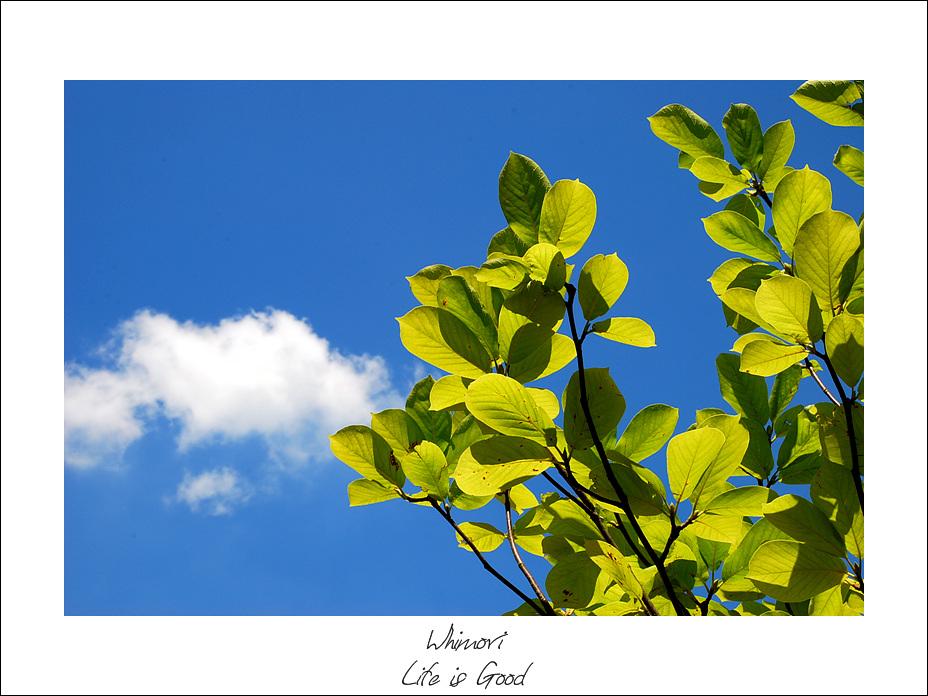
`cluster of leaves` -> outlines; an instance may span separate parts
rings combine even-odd
[[[721,392],[736,414],[705,408],[686,431],[673,437],[679,410],[660,403],[643,408],[618,432],[627,404],[607,368],[584,368],[583,344],[590,335],[635,346],[654,346],[654,331],[639,318],[607,317],[625,289],[629,272],[617,255],[594,255],[584,263],[574,286],[576,266],[567,262],[582,249],[594,226],[597,205],[592,190],[577,180],[552,183],[529,158],[512,153],[499,176],[499,201],[508,225],[493,237],[481,267],[428,266],[407,279],[420,305],[398,320],[404,347],[449,375],[416,383],[405,407],[373,414],[370,426],[349,426],[330,437],[334,454],[364,477],[348,485],[352,506],[397,499],[433,508],[454,528],[460,545],[476,554],[483,566],[524,601],[510,614],[697,614],[858,614],[863,612],[863,503],[862,470],[863,274],[862,223],[831,209],[830,183],[818,172],[786,166],[795,139],[789,120],[762,131],[756,113],[748,105],[733,105],[722,122],[738,167],[725,161],[722,141],[709,124],[684,106],[671,104],[649,119],[654,134],[680,150],[680,165],[700,178],[700,190],[715,201],[730,199],[724,210],[703,220],[710,238],[740,256],[724,263],[709,279],[738,335],[733,351],[716,359]],[[862,125],[862,83],[809,81],[792,98],[828,122]],[[494,568],[486,556],[505,543],[532,589],[531,597]],[[804,375],[816,380],[830,400],[810,406],[790,405]],[[577,361],[561,399],[549,390],[526,386]],[[862,152],[842,147],[834,163],[862,186]],[[501,522],[455,522],[453,512],[477,510],[497,500]],[[552,564],[542,586],[522,562],[521,551],[545,557]],[[776,482],[810,485],[809,498],[773,491]],[[666,478],[642,463],[666,446]],[[524,483],[540,476],[556,489],[537,498]],[[819,378],[819,359],[825,364],[841,399],[834,398]],[[756,484],[736,487],[729,478],[751,476]],[[762,199],[774,223],[766,230]],[[586,324],[578,326],[575,300]]]

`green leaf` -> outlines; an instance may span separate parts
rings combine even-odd
[[[639,462],[660,450],[672,435],[679,417],[679,410],[664,404],[656,404],[645,407],[634,416],[616,445],[616,451],[623,456],[634,462]]]
[[[736,412],[762,425],[766,424],[770,418],[770,413],[767,395],[767,388],[765,380],[761,377],[743,372],[739,368],[740,361],[737,355],[723,353],[717,356],[716,361],[721,394],[724,400],[732,406]]]
[[[735,253],[744,254],[775,263],[780,262],[780,254],[772,240],[768,237],[750,220],[741,214],[731,210],[725,210],[702,219],[706,231],[712,240],[724,248]]]
[[[413,276],[407,277],[413,294],[423,305],[432,306],[437,306],[437,292],[440,281],[451,274],[452,270],[450,267],[443,265],[433,265],[422,269]]]
[[[742,520],[740,516],[711,515],[700,515],[687,528],[697,537],[704,540],[731,544],[736,542],[741,532]]]
[[[670,440],[667,450],[668,473],[670,485],[675,498],[679,502],[688,499],[696,490],[698,482],[718,454],[725,442],[725,435],[717,429],[707,427],[686,432],[676,436]]]
[[[486,310],[480,300],[475,290],[466,279],[458,275],[452,275],[440,280],[437,295],[438,307],[449,312],[462,321],[467,328],[480,339],[484,349],[494,360],[498,358],[499,354],[497,331],[494,320]]]
[[[617,583],[619,587],[640,602],[643,596],[643,588],[634,573],[632,566],[617,548],[599,540],[587,540],[585,546],[587,552],[592,561]]]
[[[557,607],[581,609],[591,604],[595,597],[601,596],[612,579],[597,566],[582,546],[568,546],[569,553],[562,548],[554,548],[559,545],[563,548],[564,542],[558,537],[547,537],[543,543],[546,555],[553,555],[550,551],[555,550],[558,554],[554,566],[549,572],[545,580],[545,589],[553,604]]]
[[[402,343],[409,352],[437,368],[466,377],[477,377],[490,371],[492,366],[492,358],[478,336],[471,331],[462,321],[449,312],[435,307],[418,307],[398,319]]]
[[[834,158],[833,163],[837,169],[845,174],[853,181],[861,186],[864,186],[864,154],[861,150],[849,145],[841,145],[838,149]]]
[[[801,410],[795,415],[777,455],[777,459],[781,480],[788,484],[806,484],[811,481],[820,462],[821,447],[818,424],[812,416],[805,410]]]
[[[806,359],[809,355],[802,346],[787,345],[773,341],[751,341],[744,349],[741,355],[740,369],[747,374],[771,377]]]
[[[411,445],[424,439],[425,437],[418,425],[406,411],[401,409],[388,409],[372,415],[371,428],[385,439],[393,450],[396,457],[400,458],[406,455]]]
[[[488,260],[498,254],[521,258],[530,247],[531,245],[521,238],[512,228],[508,226],[495,234],[488,245],[487,254]]]
[[[506,535],[490,524],[481,522],[462,522],[457,525],[462,533],[468,537],[477,549],[482,553],[487,553],[493,551],[506,540]],[[456,533],[456,537],[459,543],[459,546],[468,550],[472,550],[469,544],[466,543],[460,534]]]
[[[757,376],[766,377],[776,375],[808,357],[808,353],[802,346],[781,344],[777,342],[765,340],[755,340],[745,346],[741,357],[739,369],[745,373]]]
[[[586,385],[587,402],[598,438],[603,438],[608,432],[614,432],[626,409],[626,402],[617,386],[610,376],[608,368],[588,368],[583,371]],[[586,420],[582,407],[580,391],[580,372],[576,371],[571,377],[561,399],[564,406],[564,434],[569,450],[590,448],[594,446],[594,441]]]
[[[543,524],[547,532],[554,535],[573,535],[583,537],[599,537],[599,532],[586,513],[576,504],[570,500],[559,498],[550,494],[543,498],[542,506],[548,515],[547,522],[543,522],[540,515],[536,518],[539,524]]]
[[[571,339],[560,334],[553,334],[524,357],[509,363],[508,375],[522,383],[525,383],[548,376],[568,365],[576,356],[575,345]]]
[[[551,339],[557,326],[563,318],[566,308],[563,298],[556,292],[550,291],[537,281],[532,281],[509,296],[500,311],[499,320],[499,339],[501,356],[508,363],[516,363],[528,357]]]
[[[763,517],[769,521],[792,538],[819,551],[841,558],[847,555],[843,537],[835,528],[826,515],[809,500],[792,494],[786,494],[768,503],[763,508]]]
[[[772,215],[778,239],[785,253],[792,258],[794,241],[799,230],[804,223],[815,214],[830,209],[832,201],[831,185],[828,179],[819,173],[812,170],[807,167],[791,172],[782,179],[777,186],[772,209]]]
[[[820,432],[823,449],[828,459],[852,470],[852,460],[849,434],[846,422],[844,407],[827,404],[825,408],[820,408],[817,420],[821,429]],[[862,405],[855,403],[852,410],[852,416],[861,474],[863,474],[864,462],[864,409]]]
[[[431,409],[430,400],[430,393],[435,383],[432,377],[428,376],[416,383],[407,400],[405,406],[405,410],[416,423],[425,438],[443,448],[447,445],[451,437],[452,423],[451,413],[439,412]]]
[[[591,321],[607,313],[623,292],[628,282],[628,271],[626,265],[614,254],[607,256],[597,254],[589,259],[583,267],[578,283],[578,296],[584,317],[587,321]]]
[[[393,499],[400,498],[399,494],[392,488],[388,488],[376,481],[364,478],[350,482],[348,486],[348,494],[351,507],[366,505]]]
[[[436,381],[430,392],[430,408],[436,411],[450,410],[454,411],[464,409],[464,400],[468,386],[473,380],[456,375],[447,375]]]
[[[426,493],[434,496],[440,500],[446,499],[449,492],[449,474],[448,465],[442,450],[432,442],[425,441],[418,444],[402,461],[403,470],[410,482],[418,486]]]
[[[536,507],[539,503],[534,494],[523,484],[518,484],[509,489],[510,501],[511,506],[520,516],[526,510]],[[505,504],[505,496],[501,493],[495,496],[501,504]]]
[[[462,454],[454,471],[454,479],[461,491],[474,496],[494,495],[505,489],[530,479],[553,465],[550,452],[543,446],[531,440],[503,435],[497,435],[474,443]]]
[[[656,346],[654,331],[648,324],[639,318],[627,317],[617,317],[596,322],[591,326],[592,332],[609,340],[637,347],[651,347]]]
[[[690,172],[703,182],[721,185],[734,188],[736,193],[749,186],[750,182],[750,175],[743,172],[723,159],[710,156],[704,156],[696,159],[690,167]],[[732,195],[732,193],[728,193],[725,197]]]
[[[777,374],[770,392],[769,403],[770,420],[774,421],[788,406],[798,391],[800,381],[802,377],[802,368],[797,365],[793,365]]]
[[[806,544],[788,540],[774,540],[762,544],[751,559],[747,577],[759,588],[771,597],[786,602],[797,602],[805,600],[840,584],[846,574],[846,568],[842,560],[832,555],[817,550]]]
[[[449,491],[449,502],[455,507],[465,511],[469,511],[481,508],[494,498],[494,494],[486,495],[471,495],[463,492],[460,488],[455,480],[451,480]]]
[[[626,458],[615,450],[610,450],[608,454],[610,461],[610,468],[629,501],[633,514],[640,517],[668,514],[663,485],[658,477],[648,469],[642,466],[638,466],[631,460]],[[601,462],[597,461],[589,474],[594,482],[593,489],[614,500],[617,496],[602,466]],[[598,504],[609,507],[600,500]]]
[[[761,318],[775,329],[777,333],[791,338],[797,343],[805,344],[814,343],[821,338],[823,329],[821,312],[810,286],[801,279],[785,275],[780,275],[763,280],[756,293],[755,304],[757,311]]]
[[[701,508],[707,515],[724,515],[742,517],[761,517],[763,513],[763,506],[778,495],[773,491],[763,486],[745,486],[726,491],[713,498]]]
[[[752,583],[745,579],[748,569],[750,559],[759,547],[767,541],[776,540],[790,540],[787,535],[765,519],[760,519],[741,540],[733,551],[724,565],[722,571],[723,586],[727,592],[742,591],[751,591],[755,589]]]
[[[756,226],[762,230],[764,226],[765,215],[762,205],[757,198],[744,194],[738,194],[731,199],[726,205],[724,210],[729,210],[740,214],[747,218]]]
[[[524,242],[530,246],[539,241],[538,232],[544,198],[551,185],[541,168],[533,160],[512,151],[500,174],[499,181],[499,199],[501,208],[510,228]]]
[[[741,271],[752,266],[753,262],[749,259],[745,258],[736,258],[727,260],[716,269],[708,280],[710,283],[714,292],[720,296],[733,285],[731,284]],[[749,289],[756,290],[756,287]]]
[[[858,111],[850,107],[863,96],[859,88],[854,81],[841,80],[835,81],[828,81],[810,80],[801,85],[791,97],[798,105],[828,124],[836,126],[864,126],[864,120],[862,109]]]
[[[840,314],[830,322],[825,338],[825,345],[827,354],[836,373],[846,384],[852,387],[856,386],[862,377],[864,369],[864,328],[862,323],[849,314]]]
[[[764,152],[760,168],[755,173],[759,179],[766,183],[769,175],[774,175],[785,166],[792,152],[795,142],[795,133],[790,121],[786,120],[772,125],[764,134]]]
[[[821,309],[830,317],[837,313],[844,299],[841,292],[842,273],[847,263],[860,247],[860,235],[858,226],[850,216],[841,212],[829,210],[814,215],[802,225],[796,237],[793,253],[795,274],[811,287]]]
[[[514,379],[500,374],[489,374],[476,379],[469,387],[465,399],[466,408],[478,420],[501,434],[526,438],[543,444],[552,445],[556,444],[555,426],[552,420],[544,410],[538,407],[531,395],[524,386]]]
[[[453,471],[462,453],[473,443],[486,437],[483,431],[483,426],[470,414],[460,410],[455,416],[455,425],[450,445],[446,450],[446,458],[450,467],[449,474]]]
[[[709,427],[720,431],[725,437],[724,443],[716,456],[699,480],[693,493],[690,498],[694,506],[702,507],[698,502],[710,499],[725,488],[728,478],[735,474],[742,462],[748,450],[750,442],[750,433],[740,417],[721,414],[707,419],[697,427]]]
[[[556,291],[563,287],[566,281],[566,264],[564,256],[558,248],[550,244],[540,243],[531,247],[523,257],[531,269],[530,277],[540,282],[547,288]]]
[[[714,201],[718,202],[735,195],[746,189],[747,184],[740,181],[729,183],[720,183],[704,181],[700,181],[698,184],[699,191]]]
[[[826,459],[822,463],[810,486],[811,498],[816,507],[824,513],[844,539],[845,545],[849,552],[859,559],[864,559],[864,520],[851,471]]]
[[[538,240],[555,245],[567,259],[580,250],[592,231],[596,216],[596,203],[594,194],[589,187],[579,181],[562,180],[555,183],[545,196],[542,209]]]
[[[370,428],[362,425],[352,425],[341,429],[335,434],[329,436],[332,452],[337,458],[366,478],[382,483],[387,486],[396,486],[402,488],[406,479],[389,443],[380,435]]]
[[[558,416],[560,411],[560,402],[555,394],[549,390],[538,388],[526,387],[536,404],[550,416],[552,420]]]
[[[678,104],[673,104],[664,107],[648,119],[652,130],[657,137],[695,159],[707,155],[723,159],[725,155],[723,143],[712,127],[703,119],[688,108]]]
[[[490,259],[481,266],[476,275],[477,280],[497,288],[511,290],[521,285],[531,272],[530,266],[520,258],[509,256],[497,256]]]
[[[732,153],[739,164],[750,171],[756,173],[760,170],[765,144],[759,118],[753,108],[746,104],[733,104],[723,118],[723,124]]]
[[[744,471],[750,475],[760,479],[768,477],[774,468],[772,453],[769,438],[764,426],[751,420],[742,419],[741,423],[747,428],[750,434],[750,442],[748,451],[741,466]]]

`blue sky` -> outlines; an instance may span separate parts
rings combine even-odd
[[[498,174],[511,150],[533,158],[552,180],[579,178],[596,193],[599,217],[580,258],[616,252],[629,268],[630,281],[616,311],[645,319],[656,330],[656,349],[587,342],[587,365],[609,367],[628,404],[627,418],[653,402],[680,408],[679,433],[692,421],[696,408],[728,408],[720,396],[713,359],[735,340],[705,279],[731,254],[710,242],[699,221],[721,207],[698,192],[694,176],[676,167],[676,152],[652,135],[646,118],[668,103],[684,103],[722,132],[721,119],[733,101],[754,106],[764,127],[790,118],[798,139],[790,164],[821,170],[834,184],[834,208],[859,216],[864,193],[829,164],[839,144],[864,145],[862,131],[827,127],[788,99],[809,70],[792,66],[799,79],[782,81],[591,81],[574,78],[623,76],[621,71],[555,71],[556,81],[277,81],[223,82],[84,81],[89,77],[187,77],[182,68],[129,70],[67,69],[67,54],[58,52],[54,74],[58,90],[49,107],[60,115],[50,159],[63,161],[63,176],[51,181],[63,204],[52,246],[62,246],[51,276],[62,292],[51,302],[63,319],[62,350],[44,369],[64,373],[64,441],[64,467],[52,536],[63,551],[56,616],[496,616],[520,603],[455,542],[453,533],[433,511],[394,502],[349,509],[345,486],[357,475],[330,455],[326,436],[346,424],[368,422],[370,412],[401,405],[412,384],[426,373],[440,374],[404,351],[395,318],[417,305],[404,278],[429,264],[480,265],[490,237],[505,225],[496,194]],[[198,75],[232,77],[292,76],[239,63],[227,74],[205,68]],[[394,78],[493,77],[492,68],[453,73],[397,71]],[[30,269],[16,269],[4,240],[4,335],[10,325],[8,279]],[[11,488],[4,472],[4,528],[10,530]],[[566,370],[542,384],[559,394],[571,371]],[[489,556],[517,580],[502,548]],[[392,76],[359,68],[336,77]],[[679,70],[647,75],[696,75],[681,57]],[[13,429],[4,392],[4,441]],[[804,385],[798,401],[822,400]],[[489,506],[472,519],[502,512]],[[242,31],[247,17],[232,21]]]

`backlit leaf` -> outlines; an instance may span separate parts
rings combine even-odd
[[[861,150],[849,145],[841,145],[836,153],[833,162],[834,166],[845,174],[853,181],[861,186],[864,186],[864,154]]]
[[[764,134],[764,152],[760,169],[754,173],[767,185],[768,175],[774,175],[779,170],[786,165],[795,143],[795,133],[790,121],[786,120],[772,125]],[[769,190],[773,190],[772,186]]]
[[[722,398],[733,407],[735,411],[756,422],[765,425],[770,418],[766,381],[761,377],[740,371],[740,361],[737,355],[724,353],[717,356],[716,364]]]
[[[723,126],[726,132],[728,143],[737,162],[743,167],[755,173],[759,171],[764,151],[765,142],[759,119],[754,109],[746,104],[733,104],[723,118]]]
[[[454,471],[454,479],[460,489],[465,493],[477,496],[494,495],[516,484],[526,481],[552,466],[551,455],[547,448],[531,440],[503,435],[497,435],[473,444],[462,455]]]
[[[769,521],[792,538],[819,551],[841,558],[845,557],[846,551],[843,536],[837,531],[824,512],[807,499],[788,493],[764,505],[763,510],[764,519]]]
[[[862,323],[847,313],[836,316],[829,325],[825,338],[826,351],[836,373],[846,384],[852,387],[856,386],[862,377],[864,369],[864,328]]]
[[[688,499],[695,490],[698,482],[724,445],[725,435],[718,430],[709,427],[686,432],[676,436],[670,440],[667,450],[668,472],[670,486],[676,500],[681,501]]]
[[[780,334],[789,337],[798,343],[806,344],[816,342],[821,338],[823,329],[821,312],[809,285],[798,278],[780,274],[762,281],[755,297],[755,304],[758,314]]]
[[[799,230],[804,223],[815,214],[830,209],[832,201],[831,185],[827,178],[807,167],[791,172],[779,182],[773,204],[772,213],[778,239],[784,251],[789,256],[793,257],[793,244]]]
[[[467,377],[477,377],[490,371],[492,363],[491,357],[481,341],[465,324],[451,313],[436,307],[417,307],[399,319],[401,340],[409,352],[440,369]]]
[[[846,574],[846,567],[840,558],[796,541],[774,540],[761,545],[751,559],[747,576],[757,587],[776,599],[786,602],[797,602],[805,600],[840,584]]]
[[[592,190],[578,180],[562,180],[555,183],[545,196],[541,214],[539,233],[539,241],[555,245],[567,259],[580,250],[592,231],[596,217],[596,201]]]
[[[835,315],[845,298],[841,292],[842,273],[847,263],[858,250],[860,243],[859,229],[852,217],[839,211],[828,210],[814,215],[803,224],[796,237],[793,251],[795,274],[811,287],[819,306],[829,317]]]
[[[863,97],[859,88],[854,81],[843,80],[831,81],[810,80],[801,85],[791,97],[797,104],[828,124],[836,126],[864,126],[864,118],[862,109],[849,108]]]
[[[410,482],[420,487],[424,492],[432,495],[441,500],[445,499],[448,495],[449,489],[449,476],[448,465],[443,452],[437,445],[428,441],[422,441],[402,461],[403,470]]]
[[[768,237],[750,220],[741,214],[731,210],[724,210],[702,219],[706,231],[710,238],[725,249],[740,254],[744,254],[777,264],[780,260],[780,254],[773,241]]]
[[[617,317],[595,322],[592,326],[592,332],[607,339],[621,343],[638,347],[652,347],[656,345],[653,329],[641,319],[632,317]]]
[[[599,254],[590,258],[583,267],[578,283],[578,296],[584,317],[587,321],[591,321],[607,313],[623,292],[628,282],[628,270],[624,263],[614,254],[607,256]]]
[[[516,380],[506,376],[497,374],[489,374],[477,379],[469,387],[464,401],[468,410],[476,418],[494,430],[505,435],[524,437],[542,444],[556,444],[555,427],[553,421],[543,409],[539,408],[526,388]]]
[[[544,198],[551,185],[541,168],[533,160],[512,151],[500,174],[499,181],[499,201],[504,215],[510,227],[517,236],[530,246],[539,241],[538,232]]]
[[[724,145],[718,135],[710,125],[693,111],[679,104],[672,104],[664,107],[648,119],[652,130],[657,137],[695,159],[702,156],[709,155],[723,159],[725,155]]]
[[[609,373],[609,368],[587,368],[584,372],[587,402],[593,421],[593,425],[599,438],[615,430],[625,411],[627,403]],[[594,447],[594,441],[581,405],[580,382],[580,372],[576,371],[570,379],[562,397],[564,408],[564,434],[569,450]]]
[[[672,435],[679,417],[679,409],[662,404],[656,404],[645,407],[634,416],[616,445],[616,451],[634,462],[639,462],[660,450]]]
[[[808,354],[802,346],[781,344],[777,342],[764,340],[751,341],[744,348],[740,362],[740,370],[748,374],[764,377],[776,375],[808,357]]]
[[[387,500],[399,498],[399,494],[392,488],[389,488],[376,481],[364,478],[350,482],[348,486],[348,494],[351,507],[371,504]]]
[[[506,535],[498,530],[492,524],[481,522],[462,522],[457,525],[460,529],[481,553],[487,553],[493,551],[506,540]],[[463,539],[461,535],[456,533],[456,537],[459,543],[459,546],[468,550],[472,550],[469,544]]]

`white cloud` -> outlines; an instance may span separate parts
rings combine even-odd
[[[320,447],[329,453],[327,435],[350,423],[367,422],[370,413],[400,401],[391,389],[386,365],[380,356],[343,356],[302,321],[284,311],[270,310],[222,320],[216,325],[181,324],[167,315],[142,311],[119,326],[106,352],[106,366],[95,369],[75,364],[65,365],[64,423],[66,464],[86,468],[119,461],[126,448],[150,429],[161,414],[179,425],[178,446],[181,451],[211,441],[230,441],[259,434],[267,443],[270,459],[284,466],[305,464]]]
[[[198,512],[202,503],[209,515],[231,515],[233,505],[245,502],[252,496],[252,488],[247,482],[242,480],[237,472],[227,467],[223,467],[194,476],[187,472],[177,491],[176,500],[187,503],[193,511]]]

